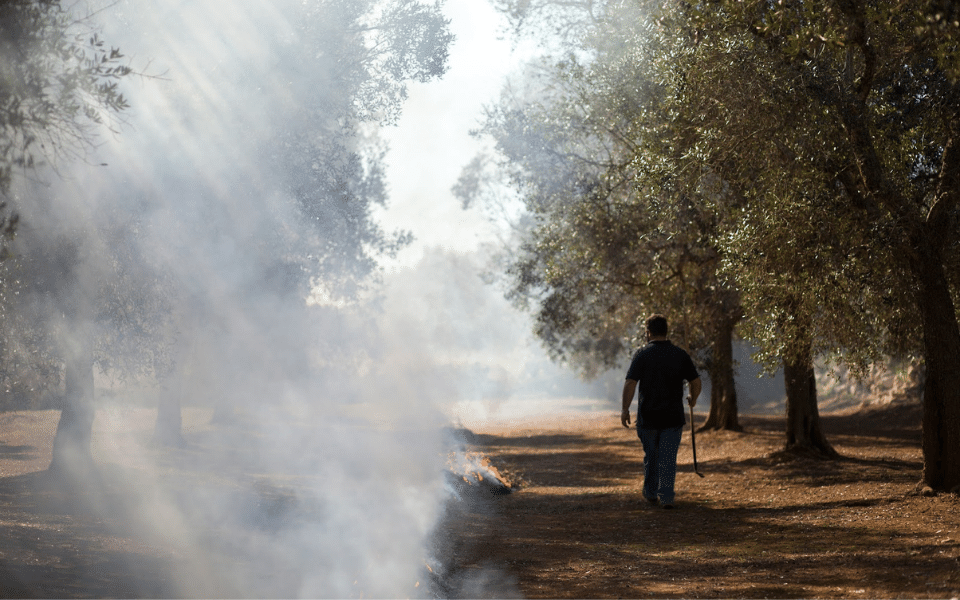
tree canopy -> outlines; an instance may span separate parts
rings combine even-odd
[[[79,18],[63,7],[58,0],[6,0],[0,4],[0,191],[6,196],[15,169],[31,170],[40,162],[81,156],[95,140],[98,129],[107,125],[129,106],[119,87],[119,81],[132,72],[119,49],[108,45],[86,19]]]
[[[707,47],[725,49],[738,39],[750,53],[752,67],[766,65],[765,88],[753,86],[751,97],[774,106],[788,106],[769,134],[743,136],[744,124],[759,122],[756,102],[725,103],[725,111],[706,112],[700,138],[705,157],[724,179],[749,196],[742,224],[763,223],[767,231],[781,231],[768,248],[771,257],[789,241],[796,250],[781,253],[776,275],[768,269],[751,269],[748,257],[738,278],[743,288],[759,290],[782,309],[759,314],[775,315],[779,337],[833,342],[843,358],[856,357],[867,348],[910,348],[923,353],[927,371],[925,413],[939,418],[925,423],[925,483],[944,490],[960,484],[960,464],[955,427],[960,418],[960,396],[944,384],[960,366],[960,333],[945,271],[947,240],[956,237],[960,161],[956,148],[960,113],[956,70],[956,29],[931,38],[922,24],[937,19],[930,5],[918,6],[895,2],[846,2],[704,3],[689,13]],[[742,88],[759,79],[742,77],[753,69],[731,68],[732,61],[720,61],[718,75],[727,86]],[[804,328],[819,324],[818,336],[788,335],[795,323]],[[731,251],[751,245],[734,235]]]
[[[960,421],[960,397],[945,384],[960,371],[960,335],[956,327],[955,280],[945,269],[955,261],[960,165],[958,148],[957,25],[954,8],[934,2],[795,1],[775,3],[751,1],[589,3],[591,19],[580,18],[576,50],[556,62],[550,95],[518,111],[536,117],[536,127],[487,129],[497,138],[521,139],[552,125],[549,156],[579,188],[568,187],[566,202],[543,203],[533,167],[511,177],[536,219],[511,276],[521,290],[537,287],[536,306],[540,316],[555,313],[560,324],[598,320],[618,303],[671,302],[680,315],[696,306],[697,296],[656,297],[652,288],[667,286],[675,263],[663,249],[677,243],[693,256],[709,257],[692,288],[703,292],[725,290],[740,331],[760,347],[759,357],[772,367],[781,362],[788,368],[787,396],[803,397],[804,414],[788,414],[797,423],[817,423],[812,359],[820,354],[861,368],[887,353],[922,353],[927,367],[926,421],[924,482],[944,490],[960,484],[960,459],[955,425]],[[581,214],[615,189],[642,218],[610,220],[595,230]],[[578,300],[598,291],[595,281],[609,281],[610,263],[649,279],[634,298],[625,287],[600,291],[601,303]],[[832,452],[817,429],[800,431],[788,426],[788,444]],[[546,337],[548,344],[578,348],[573,338]],[[506,141],[498,149],[515,164],[522,163]],[[577,153],[555,140],[578,140]],[[674,227],[655,220],[672,212]],[[597,328],[584,330],[584,336],[599,339]],[[507,123],[502,109],[492,123]],[[570,4],[547,3],[561,10]],[[588,132],[582,122],[597,123]]]
[[[400,114],[410,81],[424,82],[444,74],[452,35],[439,3],[427,4],[414,0],[327,0],[297,9],[297,42],[282,49],[282,61],[291,71],[292,101],[275,117],[276,133],[268,149],[271,163],[283,176],[285,190],[295,197],[304,218],[317,233],[308,252],[313,259],[303,266],[310,277],[319,279],[333,296],[352,295],[373,272],[379,256],[392,254],[412,240],[407,232],[385,233],[371,216],[375,206],[385,204],[388,194],[384,180],[386,149],[376,142],[375,128],[395,123]]]
[[[202,35],[185,39],[182,32],[209,31],[188,27],[205,10],[222,9],[214,2],[179,12],[160,5],[136,8],[136,16],[122,15],[123,2],[98,13],[110,29],[119,20],[134,30],[150,20],[144,14],[165,18],[158,32],[142,30],[137,54],[170,51],[164,76],[143,82],[154,93],[130,90],[139,113],[154,114],[127,148],[123,135],[111,138],[99,152],[110,157],[109,167],[89,170],[78,164],[63,182],[16,191],[9,204],[22,218],[15,259],[3,265],[2,295],[4,332],[2,359],[32,389],[65,383],[66,396],[56,455],[87,453],[93,411],[92,368],[121,375],[166,377],[190,365],[192,349],[219,343],[223,347],[210,371],[226,391],[243,387],[242,377],[225,375],[241,365],[263,363],[278,373],[304,376],[303,359],[311,349],[298,345],[282,357],[264,356],[261,346],[229,343],[237,325],[266,344],[298,327],[293,307],[306,312],[308,295],[317,289],[335,299],[353,298],[375,277],[378,258],[409,243],[409,233],[382,231],[372,212],[388,198],[384,177],[385,148],[376,141],[376,128],[397,120],[410,81],[426,81],[444,74],[451,37],[440,4],[406,0],[325,0],[317,3],[271,2],[253,7],[275,19],[259,28],[261,46],[251,51],[246,39]],[[41,1],[3,3],[4,83],[6,175],[44,165],[64,170],[72,158],[86,158],[96,131],[129,107],[119,85],[131,72],[121,53],[93,33],[93,18],[78,21],[73,8]],[[176,442],[179,427],[179,399],[171,411],[160,410],[177,432],[159,438]],[[216,68],[204,70],[210,47],[216,54]],[[228,35],[248,30],[248,20]]]

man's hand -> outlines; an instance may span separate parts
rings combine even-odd
[[[688,390],[689,394],[687,400],[688,403],[691,408],[695,406],[698,398],[701,392],[702,386],[700,378],[699,377],[689,382],[688,386]]]
[[[624,427],[629,428],[631,422],[629,409],[636,391],[637,384],[637,380],[626,379],[624,383],[622,398],[622,406],[621,421]]]

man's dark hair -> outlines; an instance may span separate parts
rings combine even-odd
[[[647,331],[653,336],[666,336],[668,333],[668,325],[667,320],[662,314],[654,314],[647,319],[646,326]]]

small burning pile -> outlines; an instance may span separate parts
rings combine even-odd
[[[504,495],[513,492],[511,484],[497,469],[486,456],[479,452],[473,451],[459,450],[449,454],[447,462],[447,479],[454,492],[461,498],[466,494],[484,492],[495,495]]]
[[[478,446],[478,440],[468,429],[452,430],[451,440],[454,444],[446,455],[445,481],[447,494],[445,510],[433,534],[429,559],[425,561],[424,577],[428,580],[428,594],[438,598],[518,597],[512,581],[506,574],[483,567],[478,568],[469,541],[477,528],[489,527],[492,522],[487,519],[501,502],[520,485],[510,482],[500,470],[481,452],[469,448]]]

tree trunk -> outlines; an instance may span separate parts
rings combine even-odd
[[[960,329],[943,266],[935,241],[928,234],[921,243],[920,262],[920,306],[923,328],[924,354],[926,373],[923,395],[923,422],[922,445],[924,463],[922,484],[939,491],[950,491],[960,489]]]
[[[63,405],[52,448],[52,459],[48,468],[50,472],[61,474],[73,474],[79,479],[86,479],[93,466],[91,443],[93,423],[95,416],[95,386],[93,373],[94,321],[94,305],[86,286],[81,283],[85,279],[78,270],[76,261],[79,254],[75,246],[68,244],[58,249],[63,253],[62,264],[68,265],[62,276],[65,281],[58,298],[65,319],[64,336],[61,340],[64,364],[64,377],[65,383]]]
[[[737,320],[725,315],[715,319],[712,354],[708,369],[711,386],[710,411],[707,419],[699,430],[723,430],[742,431],[738,418],[738,409],[733,362],[733,331]]]
[[[93,465],[91,445],[93,423],[95,418],[95,390],[93,372],[92,341],[88,337],[71,351],[65,362],[65,386],[64,403],[53,443],[52,459],[48,471],[59,474],[68,473],[82,474],[90,470]]]
[[[954,214],[960,203],[960,111],[950,115],[949,136],[944,147],[941,167],[933,197],[933,203],[925,215],[914,213],[916,205],[911,199],[902,195],[886,179],[884,169],[865,118],[864,102],[862,98],[859,103],[847,105],[841,113],[865,188],[886,207],[899,222],[901,231],[908,232],[909,246],[903,254],[909,257],[911,273],[919,285],[918,305],[921,315],[926,373],[923,396],[924,408],[922,442],[924,465],[921,483],[937,491],[960,490],[960,361],[960,329],[944,271],[942,254],[945,242],[955,234]],[[869,43],[865,37],[857,42],[865,46]],[[866,89],[869,82],[864,79],[860,86]]]
[[[154,443],[164,446],[178,447],[183,445],[182,426],[182,398],[186,365],[193,359],[193,344],[188,334],[182,332],[175,346],[176,353],[173,363],[166,372],[160,375],[161,382],[154,433]]]
[[[784,359],[784,374],[786,397],[786,412],[787,422],[785,451],[792,453],[810,454],[824,458],[835,458],[840,456],[827,441],[821,429],[817,402],[816,381],[811,354],[808,349],[797,357]]]

